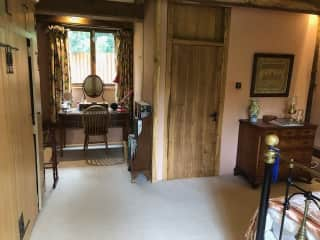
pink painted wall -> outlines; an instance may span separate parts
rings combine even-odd
[[[242,118],[247,118],[247,108],[250,95],[250,89],[252,73],[253,56],[256,52],[279,53],[286,53],[295,54],[295,60],[290,92],[291,96],[296,95],[298,98],[298,108],[305,109],[312,64],[316,36],[317,18],[312,15],[246,8],[232,8],[231,26],[229,48],[225,96],[221,142],[220,175],[232,173],[235,166],[237,152],[238,130],[239,125],[238,120]],[[260,118],[264,114],[273,114],[281,117],[285,114],[288,98],[258,98],[261,106]],[[239,90],[235,89],[235,82],[241,82],[243,87]]]

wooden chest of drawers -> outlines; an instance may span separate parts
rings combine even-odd
[[[282,159],[289,159],[293,158],[296,161],[310,167],[312,156],[315,133],[317,126],[308,124],[298,127],[282,127],[271,124],[267,124],[260,120],[255,124],[250,123],[248,120],[240,120],[237,160],[235,170],[235,175],[241,174],[247,178],[251,184],[255,187],[262,183],[264,172],[264,154],[267,147],[264,142],[265,136],[269,134],[275,134],[279,137],[280,141],[277,147],[280,148]],[[280,161],[280,170],[279,179],[284,180],[287,178],[289,169],[287,164],[283,161]],[[300,178],[306,181],[310,181],[310,174],[296,170],[294,172],[295,178]]]

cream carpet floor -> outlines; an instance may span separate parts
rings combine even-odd
[[[96,167],[89,166],[71,167],[60,169],[60,179],[56,189],[51,191],[51,181],[46,194],[46,203],[40,214],[30,240],[150,240],[241,240],[251,217],[258,204],[260,191],[254,190],[240,177],[228,176],[179,180],[150,184],[141,175],[136,184],[130,184],[130,177],[125,164],[121,165]],[[273,185],[273,196],[283,195],[283,184]],[[315,190],[320,190],[320,184],[307,185]],[[48,175],[47,180],[51,180]]]

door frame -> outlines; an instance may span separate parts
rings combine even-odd
[[[31,77],[30,82],[31,82],[30,87],[30,94],[32,91],[32,95],[30,95],[33,112],[33,134],[35,142],[35,150],[36,172],[37,182],[38,204],[38,209],[41,210],[43,205],[44,190],[43,173],[43,160],[42,153],[43,155],[42,146],[42,122],[41,109],[40,86],[39,75],[37,65],[37,44],[35,35],[30,37],[25,38],[30,41],[30,46],[28,46],[28,58],[30,58],[30,63],[31,65],[29,69],[29,77]]]
[[[173,43],[173,39],[172,32],[170,32],[170,28],[172,29],[170,25],[169,18],[170,11],[169,10],[170,5],[173,4],[186,5],[179,3],[169,3],[167,6],[167,44],[165,74],[165,90],[164,99],[165,103],[164,114],[164,145],[163,152],[164,150],[163,159],[163,171],[162,176],[163,180],[168,180],[168,170],[169,137],[169,124],[170,118],[169,114],[170,104],[171,80],[171,64]],[[227,7],[220,7],[225,9],[224,25],[225,24],[223,51],[224,51],[221,77],[222,81],[219,91],[219,105],[218,109],[217,130],[217,136],[216,142],[214,174],[219,176],[220,170],[220,156],[222,128],[222,124],[224,105],[225,94],[226,80],[226,74],[228,58],[228,54],[230,30],[231,8]],[[187,4],[190,5],[190,3]]]

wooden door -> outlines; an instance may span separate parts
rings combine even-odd
[[[6,111],[8,107],[8,80],[6,70],[6,65],[4,59],[6,59],[5,50],[4,48],[0,48],[0,80],[0,131],[1,135],[0,140],[0,151],[1,155],[0,160],[0,191],[1,195],[0,204],[0,239],[18,239],[17,218],[18,220],[17,213],[16,191],[15,168],[15,163],[13,158],[13,154],[14,150],[12,144],[10,130],[9,128],[11,120]],[[2,27],[0,30],[0,42],[6,42],[6,32]]]
[[[38,212],[37,201],[36,176],[34,145],[30,98],[30,92],[28,68],[28,59],[26,37],[34,37],[34,29],[29,28],[32,32],[26,32],[24,21],[24,6],[25,0],[12,0],[8,1],[10,14],[4,14],[0,16],[0,42],[11,46],[16,49],[12,51],[13,69],[14,73],[7,73],[6,58],[5,48],[0,47],[0,131],[1,135],[0,140],[0,150],[1,154],[0,161],[0,239],[11,239],[9,240],[21,239],[19,228],[19,218],[23,214],[25,234],[23,239],[29,239],[33,225]]]
[[[26,233],[26,240],[28,235],[30,235],[38,210],[37,186],[36,173],[36,157],[34,149],[35,144],[33,134],[32,112],[31,103],[28,62],[28,54],[26,38],[12,33],[10,33],[10,43],[18,48],[19,51],[14,52],[14,73],[9,75],[10,88],[9,89],[12,95],[10,99],[10,106],[16,106],[12,110],[11,134],[13,139],[14,154],[16,169],[16,180],[18,219],[22,214],[25,223]]]
[[[0,189],[2,193],[0,201],[1,221],[4,225],[0,224],[0,239],[19,239],[19,219],[22,215],[25,230],[24,239],[28,239],[29,237],[38,212],[37,200],[36,171],[36,159],[34,151],[33,129],[31,112],[28,67],[28,60],[26,38],[9,31],[5,31],[6,41],[19,50],[12,52],[13,66],[14,73],[10,74],[6,73],[6,66],[5,61],[1,61],[0,72],[1,80],[0,105],[1,109],[0,118],[0,128],[1,132],[0,149],[2,155],[0,159]],[[0,48],[1,60],[6,59],[3,48]]]
[[[168,137],[168,179],[194,177],[211,176],[215,175],[216,159],[217,137],[218,126],[217,122],[221,104],[221,96],[223,77],[223,61],[225,52],[224,43],[224,8],[211,8],[188,5],[174,5],[169,6],[168,38],[169,44],[169,84]]]

